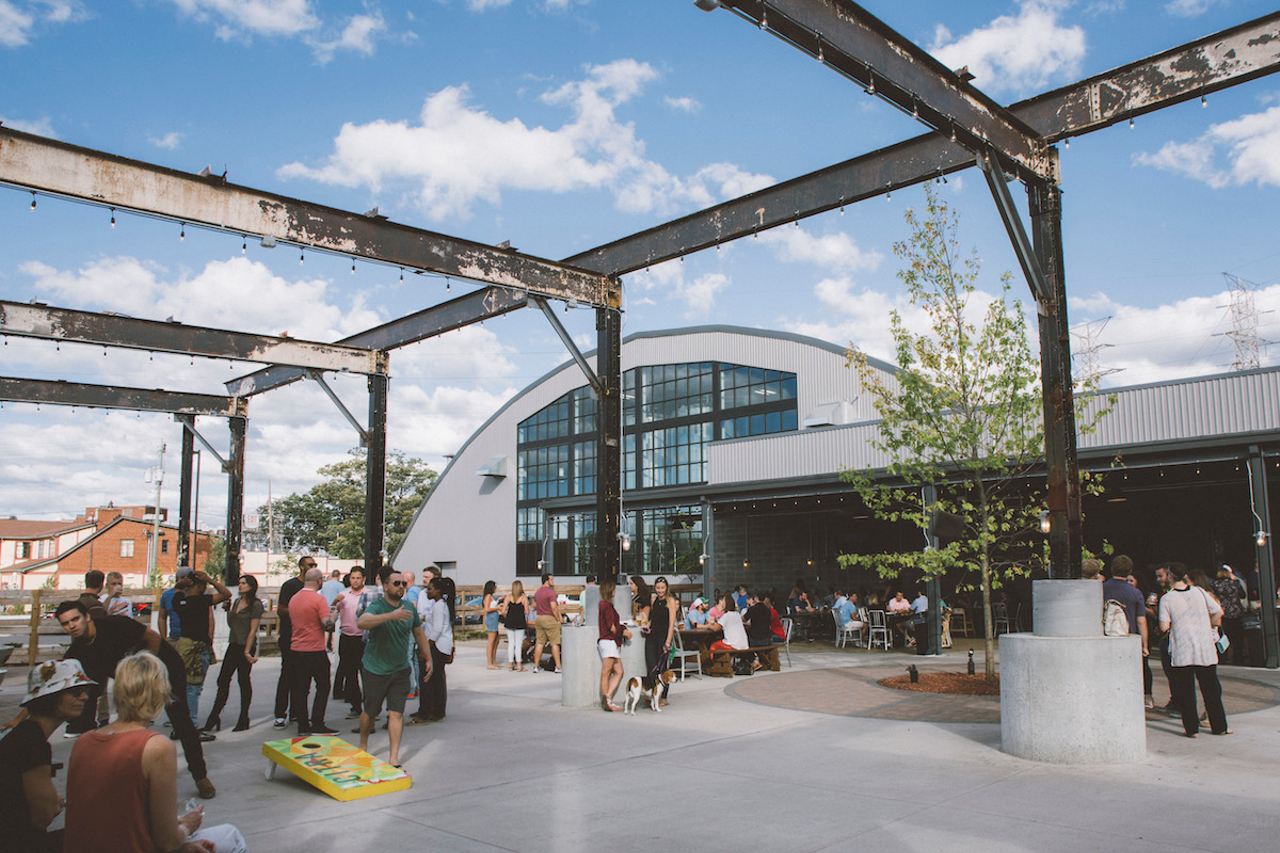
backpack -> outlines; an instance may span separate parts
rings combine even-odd
[[[1104,635],[1111,637],[1121,637],[1129,635],[1129,623],[1123,605],[1113,599],[1108,599],[1103,605],[1103,621]]]

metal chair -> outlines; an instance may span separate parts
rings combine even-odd
[[[871,610],[867,612],[869,629],[868,636],[868,650],[875,647],[878,637],[885,651],[888,651],[891,645],[891,640],[887,624],[887,618],[884,610]]]
[[[784,617],[779,620],[784,629],[784,638],[782,642],[783,648],[787,658],[788,667],[792,666],[789,651],[789,647],[793,629],[793,620],[789,617]]]
[[[836,627],[836,647],[844,647],[851,639],[855,646],[865,646],[867,627],[867,621],[864,617],[864,612],[860,607],[855,618],[848,620]]]
[[[685,650],[683,644],[679,630],[675,630],[673,634],[672,659],[672,669],[677,669],[682,681],[686,679],[686,675],[690,670],[690,664],[697,675],[701,677],[703,673],[702,667],[701,654],[698,650]]]
[[[992,613],[993,617],[994,634],[997,636],[1003,632],[1010,632],[1010,622],[1005,604],[1002,602],[994,604]]]

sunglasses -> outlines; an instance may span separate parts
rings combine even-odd
[[[407,585],[405,581],[389,581],[387,585],[398,587],[404,587]]]

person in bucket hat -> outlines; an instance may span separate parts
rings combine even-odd
[[[15,850],[58,851],[62,850],[62,831],[47,833],[46,828],[66,805],[52,783],[52,752],[47,740],[57,727],[79,716],[89,696],[88,688],[95,685],[76,659],[59,659],[40,664],[31,669],[28,676],[28,691],[21,704],[26,715],[20,714],[12,732],[0,742],[0,837]]]

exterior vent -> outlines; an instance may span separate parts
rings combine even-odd
[[[477,476],[484,477],[504,478],[508,476],[508,456],[499,456],[491,459],[477,470]]]

